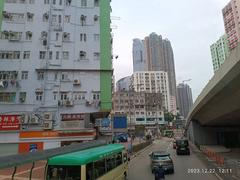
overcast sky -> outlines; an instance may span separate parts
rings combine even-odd
[[[224,32],[222,9],[230,0],[112,0],[111,4],[112,8],[112,24],[114,37],[113,44],[113,54],[119,56],[119,58],[113,62],[114,66],[114,73],[116,81],[125,76],[131,75],[133,71],[132,62],[132,39],[137,38],[143,39],[144,37],[149,35],[151,32],[155,32],[170,40],[173,48],[177,83],[179,83],[186,79],[193,79],[188,84],[191,86],[194,100],[199,95],[201,91],[211,78],[213,75],[213,70],[210,49],[210,45],[216,41]],[[118,18],[119,16],[120,20],[113,20]]]

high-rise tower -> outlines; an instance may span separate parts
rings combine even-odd
[[[239,17],[240,9],[240,0],[232,0],[223,8],[222,12],[224,21],[225,31],[227,35],[229,45],[229,49],[231,50],[235,48],[239,43],[240,41],[240,21]]]

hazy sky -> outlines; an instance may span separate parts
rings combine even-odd
[[[111,4],[112,8],[112,24],[114,37],[113,44],[113,55],[119,55],[119,58],[113,62],[114,66],[114,72],[116,81],[125,76],[131,75],[133,70],[132,65],[132,38],[143,38],[153,32],[155,32],[170,40],[173,48],[177,83],[181,82],[186,79],[193,79],[188,84],[191,86],[194,100],[199,95],[201,91],[213,75],[213,70],[210,49],[210,45],[216,41],[224,32],[222,9],[230,0],[112,0]],[[121,20],[115,20],[117,16]]]

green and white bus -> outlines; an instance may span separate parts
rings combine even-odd
[[[128,171],[128,159],[127,154],[123,145],[119,144],[108,144],[108,145],[92,148],[76,152],[66,154],[53,157],[48,160],[47,170],[46,175],[46,180],[115,180],[126,179]]]

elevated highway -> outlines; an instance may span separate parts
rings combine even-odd
[[[201,93],[196,100],[191,111],[189,112],[186,125],[188,137],[197,145],[222,145],[230,147],[240,147],[240,45],[234,49],[219,70],[215,74],[205,87]]]

